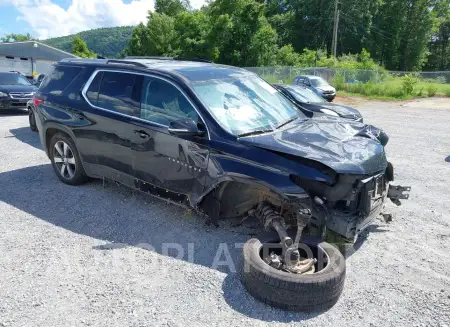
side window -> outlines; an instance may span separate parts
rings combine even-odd
[[[304,85],[309,86],[311,85],[309,79],[304,79],[304,83],[303,81]]]
[[[69,86],[82,70],[82,67],[66,66],[57,66],[50,70],[50,71],[40,86],[40,91],[44,93],[48,93],[52,95],[61,95],[65,89]]]
[[[181,92],[173,85],[165,81],[151,77],[145,77],[142,84],[140,118],[160,124],[168,126],[170,122],[182,119],[191,119],[197,122],[199,118],[195,109]]]
[[[98,94],[97,106],[102,108],[121,113],[133,116],[138,116],[140,102],[132,96],[134,83],[135,81],[136,75],[128,73],[110,72],[104,72],[103,77],[100,83]],[[94,92],[92,96],[95,96]]]
[[[98,104],[98,97],[100,85],[103,76],[103,72],[99,72],[92,81],[86,93],[86,96],[91,103],[93,105],[97,106]]]

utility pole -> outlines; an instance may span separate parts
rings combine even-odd
[[[334,23],[333,31],[332,48],[332,53],[335,58],[337,55],[337,38],[338,34],[339,14],[339,10],[338,8],[339,0],[335,0],[335,4]]]

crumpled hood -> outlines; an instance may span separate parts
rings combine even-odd
[[[239,142],[277,152],[317,161],[333,169],[338,173],[359,174],[372,174],[386,169],[387,161],[382,143],[386,144],[388,139],[387,135],[376,127],[356,122],[344,121],[336,117],[323,116],[305,120],[297,120],[280,130],[265,134],[240,138]]]

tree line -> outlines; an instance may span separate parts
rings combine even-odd
[[[189,0],[155,0],[155,12],[149,12],[147,24],[139,24],[134,31],[128,45],[121,55],[169,56],[191,58],[205,58],[220,63],[247,67],[280,65],[299,66],[319,60],[330,60],[335,6],[335,0],[220,0],[210,1],[199,10],[192,10]],[[423,70],[450,70],[450,0],[338,0],[339,20],[337,51],[339,57],[348,58],[348,54],[361,54],[353,58],[366,57],[369,52],[374,62],[390,70],[410,71]]]

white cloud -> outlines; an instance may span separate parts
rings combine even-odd
[[[67,35],[90,29],[102,27],[133,25],[146,21],[149,10],[154,10],[154,0],[134,0],[129,3],[125,3],[121,0],[71,0],[69,6],[65,9],[49,0],[10,0],[22,15],[17,18],[26,22],[32,27],[31,34],[43,39],[51,37]]]
[[[123,0],[65,0],[70,4],[66,9],[56,4],[50,0],[0,0],[0,5],[5,4],[13,4],[21,14],[17,19],[28,23],[32,29],[31,34],[41,39],[72,34],[82,31],[95,28],[104,27],[135,25],[141,22],[147,22],[148,10],[154,11],[154,0],[134,0],[129,3],[124,3]],[[191,0],[191,6],[196,9],[200,8],[207,1],[203,0]]]

